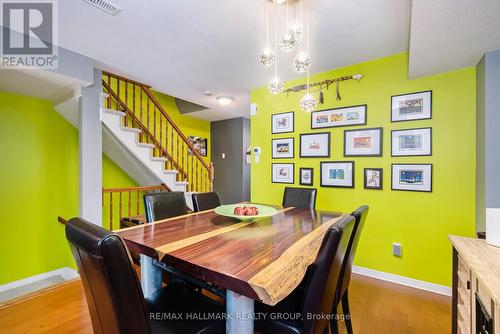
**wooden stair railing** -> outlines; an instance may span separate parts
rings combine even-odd
[[[125,113],[123,120],[125,127],[132,127],[141,130],[139,137],[139,142],[154,144],[153,157],[166,157],[165,170],[178,170],[177,181],[188,181],[187,191],[196,192],[213,191],[214,168],[212,163],[207,163],[175,123],[155,96],[148,85],[107,72],[103,72],[103,90],[107,95],[105,102],[105,108]]]
[[[103,226],[112,230],[116,228],[120,228],[120,222],[123,217],[134,217],[144,214],[143,195],[146,193],[150,192],[171,191],[165,184],[160,184],[162,185],[129,187],[117,188],[103,188],[102,191],[103,219]],[[118,224],[115,224],[116,220]]]

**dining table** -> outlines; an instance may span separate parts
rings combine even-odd
[[[278,211],[272,216],[240,221],[236,218],[219,215],[212,209],[117,230],[117,234],[124,239],[130,251],[139,255],[141,270],[141,285],[145,298],[162,288],[162,267],[168,266],[218,288],[223,291],[226,301],[226,333],[236,333],[241,334],[254,333],[254,301],[274,305],[286,297],[298,286],[305,276],[308,266],[314,262],[326,231],[341,219],[344,213],[324,211],[313,209],[274,206]]]

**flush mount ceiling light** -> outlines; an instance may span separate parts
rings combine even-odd
[[[216,99],[220,105],[225,106],[232,104],[235,100],[235,98],[231,96],[217,96]]]

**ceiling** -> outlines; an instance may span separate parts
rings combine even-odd
[[[87,85],[85,82],[78,80],[49,71],[31,69],[27,70],[2,69],[0,72],[0,91],[4,91],[31,96],[37,97],[57,103],[80,93],[80,87]]]
[[[61,46],[95,59],[101,67],[151,85],[156,90],[210,108],[190,115],[210,120],[218,120],[249,115],[249,93],[251,89],[266,84],[273,71],[259,64],[259,54],[265,43],[265,0],[212,0],[162,1],[112,0],[123,9],[118,16],[111,16],[81,0],[59,1],[59,39]],[[500,31],[499,22],[499,0],[414,0],[372,0],[311,0],[311,40],[312,72],[318,72],[411,50],[409,74],[414,77],[448,70],[459,67],[475,65],[483,50],[496,47],[494,41]],[[288,54],[280,59],[280,76],[285,80],[296,78],[289,65],[294,55]],[[219,106],[214,98],[219,95],[230,95],[236,98],[236,103],[226,107]],[[204,96],[205,90],[210,90],[214,96]]]
[[[410,78],[428,75],[476,65],[485,52],[500,49],[500,0],[415,0],[412,6],[409,67],[409,74]]]

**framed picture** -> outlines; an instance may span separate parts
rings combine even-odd
[[[391,130],[392,143],[391,148],[392,146],[391,155],[394,156],[432,156],[432,128],[428,127],[429,128],[422,128],[398,130]]]
[[[320,178],[322,187],[341,187],[354,188],[354,161],[334,161],[330,162],[320,162]]]
[[[418,92],[409,94],[397,95],[391,97],[391,122],[410,121],[414,120],[431,119],[432,117],[432,91],[428,91]]]
[[[279,139],[273,139],[272,142],[272,157],[273,159],[284,158],[293,158],[294,156],[294,138],[281,138]]]
[[[416,191],[425,192],[432,192],[432,164],[392,164],[392,190]]]
[[[207,155],[207,139],[205,138],[194,136],[189,136],[189,138],[188,138],[190,142],[193,146],[200,154],[202,156],[206,157]],[[190,154],[192,154],[191,151]]]
[[[299,170],[300,178],[300,182],[299,180],[300,185],[311,186],[313,185],[313,168],[300,168]]]
[[[271,116],[272,126],[272,134],[294,132],[294,112],[285,112],[283,113],[274,114]]]
[[[300,134],[300,157],[330,157],[330,132],[325,132],[324,133],[320,133]]]
[[[272,166],[272,183],[288,183],[293,184],[294,182],[294,164],[292,163],[273,163]]]
[[[344,130],[344,156],[382,156],[382,148],[383,128],[371,128],[370,129],[352,130]]]
[[[365,168],[364,171],[364,188],[367,189],[371,189],[382,190],[383,186],[383,169],[381,168]]]
[[[358,105],[360,106],[355,106],[338,108],[326,110],[311,112],[311,129],[325,128],[346,126],[359,125],[366,125],[367,121],[367,105]]]

